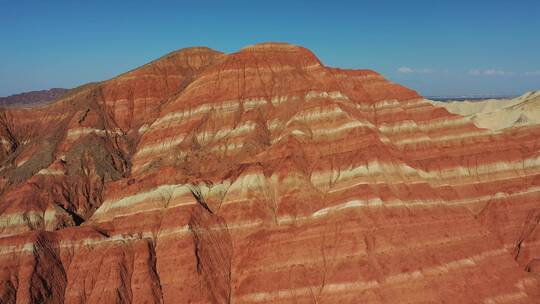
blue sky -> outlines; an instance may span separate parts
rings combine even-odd
[[[540,87],[540,0],[490,1],[455,0],[451,1],[292,1],[150,1],[48,1],[0,0],[0,96],[26,91],[56,87],[73,87],[87,82],[107,79],[145,63],[175,49],[191,46],[202,45],[226,52],[233,52],[246,45],[266,41],[283,41],[302,45],[312,50],[326,65],[347,68],[370,68],[382,73],[388,78],[417,90],[423,95],[499,94],[517,94]]]

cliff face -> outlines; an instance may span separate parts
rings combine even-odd
[[[385,80],[381,75],[369,70],[345,70],[326,67],[309,50],[288,44],[268,43],[251,46],[227,55],[205,48],[182,49],[116,78],[82,88],[51,105],[36,108],[3,110],[0,116],[1,157],[0,238],[0,303],[481,303],[537,303],[540,299],[540,231],[536,228],[540,220],[540,126],[532,124],[495,131],[476,127],[473,120],[433,105],[413,91]]]

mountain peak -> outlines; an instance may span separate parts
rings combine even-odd
[[[183,48],[173,51],[162,57],[161,58],[167,57],[170,56],[190,56],[204,54],[224,54],[221,52],[205,46],[192,46],[194,47],[189,47]]]
[[[304,47],[284,42],[265,42],[247,46],[243,48],[237,53],[231,54],[233,57],[242,56],[253,56],[259,58],[264,57],[268,59],[269,58],[280,61],[281,60],[285,60],[286,62],[295,61],[299,63],[303,66],[320,66],[323,64],[312,51]]]
[[[303,47],[285,42],[260,42],[262,43],[258,43],[244,47],[240,50],[252,50],[256,51],[271,50],[279,50],[288,51],[300,49],[305,49]]]

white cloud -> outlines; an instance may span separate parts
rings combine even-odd
[[[489,69],[484,71],[484,75],[495,76],[501,76],[506,75],[509,73],[501,70]]]
[[[411,68],[407,67],[401,67],[396,70],[400,73],[407,74],[412,73],[415,71]]]
[[[515,73],[506,71],[494,69],[487,69],[483,70],[477,69],[471,69],[468,74],[474,76],[507,76],[512,75]]]
[[[535,70],[537,71],[529,71],[524,73],[525,76],[540,76],[540,70]]]
[[[417,69],[404,66],[397,68],[398,73],[405,74],[429,74],[433,73],[433,70],[431,69],[426,68],[422,69]]]

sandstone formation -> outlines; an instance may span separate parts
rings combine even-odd
[[[250,46],[230,55],[204,48],[183,49],[110,80],[83,87],[52,104],[30,109],[11,109],[0,112],[1,163],[0,178],[0,303],[540,303],[540,125],[534,124],[517,125],[495,131],[477,126],[474,120],[428,102],[412,90],[390,82],[372,70],[346,70],[324,66],[310,50],[289,44],[267,43]]]

